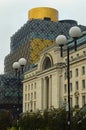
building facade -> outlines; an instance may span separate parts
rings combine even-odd
[[[35,66],[25,73],[23,83],[23,112],[30,111],[36,111],[37,109],[42,110],[49,109],[53,107],[56,108],[62,107],[67,105],[67,97],[68,93],[67,86],[67,68],[66,64],[67,60],[66,53],[64,50],[64,56],[62,59],[60,56],[60,50],[57,44],[56,43],[51,46],[43,50],[40,54],[40,58],[36,65]],[[76,108],[76,109],[80,108],[86,104],[86,35],[85,35],[80,38],[79,38],[77,42],[78,46],[78,50],[75,52],[72,47],[72,50],[70,47],[70,99],[71,107]]]
[[[55,70],[50,67],[51,66],[55,67],[54,64],[58,63],[54,60],[53,62],[53,58],[55,57],[57,58],[54,54],[50,56],[52,58],[48,61],[51,63],[50,66],[46,66],[47,59],[44,61],[46,61],[44,64],[44,68],[40,68],[41,64],[37,64],[40,66],[39,67],[38,69],[36,63],[38,63],[40,60],[40,53],[46,48],[54,45],[55,39],[58,35],[62,34],[69,38],[69,30],[72,26],[76,26],[80,27],[81,30],[84,31],[86,30],[86,27],[82,25],[78,25],[78,24],[76,21],[72,20],[59,20],[58,16],[58,12],[56,9],[45,7],[37,7],[39,8],[34,8],[29,11],[28,14],[28,21],[18,30],[12,36],[10,42],[10,53],[5,57],[4,62],[4,70],[5,74],[0,76],[0,91],[2,92],[1,95],[2,98],[1,99],[2,101],[0,105],[5,106],[7,106],[6,105],[8,101],[8,106],[12,106],[13,99],[17,99],[18,96],[17,91],[19,86],[20,85],[16,83],[16,87],[13,86],[15,86],[13,80],[13,74],[14,72],[12,67],[13,63],[17,61],[22,57],[24,57],[27,61],[26,67],[25,70],[26,71],[30,70],[32,73],[32,69],[30,68],[34,68],[34,71],[37,71],[38,74],[38,70],[41,72],[37,77],[39,76],[40,78],[42,71],[46,70],[46,67],[50,69],[50,75],[48,76],[44,72],[45,76],[43,76],[44,79],[37,78],[38,80],[38,82],[35,79],[34,83],[36,87],[38,83],[38,85],[39,87],[39,89],[41,85],[41,81],[42,83],[47,85],[52,83],[49,82],[51,82],[54,84],[56,77],[59,78],[58,75],[58,73],[60,74],[61,68],[57,69],[58,67],[56,66],[56,70],[58,70],[58,72],[56,75],[52,76],[52,72],[53,74]],[[47,106],[47,108],[54,104],[54,107],[59,106],[59,103],[57,103],[57,101],[48,100],[48,98],[46,103],[43,101],[43,105],[42,105],[41,104],[38,108],[42,109],[42,107],[43,106],[43,109]],[[40,104],[42,98],[40,98],[40,102],[38,102],[35,97],[34,103],[34,111],[36,107],[37,108],[37,105]],[[37,93],[39,95],[36,91],[36,89],[34,89],[34,94],[36,98]],[[17,104],[17,100],[15,100],[15,102],[14,106],[18,105]],[[22,92],[21,95],[20,104],[22,101]],[[51,91],[48,86],[47,92],[48,94],[48,91]],[[60,102],[61,98],[56,99]],[[58,95],[58,92],[56,92],[55,96]],[[81,39],[82,43],[84,40],[85,39]],[[39,94],[40,93],[41,89],[40,89],[39,90]],[[21,92],[22,90],[22,85],[21,87]],[[28,106],[29,109],[33,108],[33,107],[29,108]],[[35,80],[37,82],[37,83],[35,83]],[[31,93],[32,97],[33,97],[33,93],[32,95]],[[13,98],[14,96],[15,94],[15,98]],[[3,99],[7,99],[7,101],[5,100]],[[6,110],[6,107],[2,107],[5,108]],[[31,82],[30,86],[32,84]],[[7,92],[5,91],[6,89],[7,91]],[[47,95],[50,96],[50,94]],[[46,105],[44,105],[44,104],[48,104]],[[53,94],[52,97],[54,96]],[[10,81],[9,79],[10,77]],[[32,93],[32,89],[31,92]],[[14,95],[13,93],[14,91]]]

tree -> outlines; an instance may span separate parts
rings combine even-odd
[[[79,110],[78,110],[72,120],[72,126],[73,128],[71,129],[76,130],[86,130],[86,106],[83,107]]]
[[[38,129],[43,130],[58,130],[56,129],[61,130],[66,130],[67,128],[67,113],[65,109],[66,108],[58,108],[60,109],[55,109],[51,110],[53,109],[46,110],[42,113],[39,111],[35,112],[35,113],[33,112],[25,113],[21,116],[19,121],[19,125],[22,129],[20,130],[40,130]],[[76,125],[77,119],[73,117],[72,116],[73,111],[71,111],[71,116],[72,120],[71,125],[72,128],[77,128]],[[72,130],[76,130],[78,129],[74,129]]]
[[[7,128],[11,126],[12,116],[10,112],[6,110],[0,110],[0,128],[3,130],[7,130]]]

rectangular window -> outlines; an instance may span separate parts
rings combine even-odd
[[[82,69],[82,75],[85,75],[85,66],[83,66]]]
[[[65,97],[64,99],[64,104],[68,103],[67,102],[67,99]]]
[[[25,110],[26,112],[27,105],[25,102]]]
[[[34,110],[36,110],[36,102],[34,102]]]
[[[30,100],[30,93],[28,93],[28,100]]]
[[[31,110],[29,111],[33,111],[33,102],[31,102]]]
[[[25,101],[27,101],[27,94],[25,94]]]
[[[84,106],[86,102],[85,96],[82,96],[82,106]]]
[[[34,99],[36,99],[36,92],[34,92]]]
[[[27,91],[27,86],[25,86],[25,91]]]
[[[70,78],[72,78],[72,71],[70,71]]]
[[[33,98],[33,93],[31,93],[31,101]]]
[[[79,74],[78,73],[78,68],[77,67],[75,71],[75,75],[77,78]]]
[[[31,84],[31,91],[33,88],[33,84]]]
[[[82,89],[85,89],[85,80],[82,80]]]
[[[72,108],[72,97],[70,97],[70,105]]]
[[[34,89],[36,89],[36,81],[34,84]]]
[[[65,71],[64,76],[65,81],[67,78],[67,73]]]
[[[75,83],[75,90],[78,90],[79,88],[79,84],[77,80]]]
[[[30,85],[28,85],[28,92],[30,89]]]
[[[67,84],[64,84],[64,93],[68,92],[67,91]]]
[[[79,103],[79,97],[77,97],[79,96],[75,97],[75,106],[78,107]]]
[[[72,92],[72,83],[70,83],[70,92]]]
[[[28,112],[30,108],[29,107],[29,102],[28,105]]]

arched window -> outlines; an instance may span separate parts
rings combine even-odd
[[[46,57],[43,63],[43,70],[47,69],[51,67],[51,61],[49,57]]]

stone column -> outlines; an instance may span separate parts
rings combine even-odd
[[[46,101],[47,96],[46,91],[46,78],[44,78],[44,82],[43,91],[44,92],[43,95],[43,109],[46,109],[46,105],[48,105],[46,103],[47,99]]]
[[[51,108],[52,104],[52,76],[50,74],[49,81],[49,108]]]
[[[45,79],[41,78],[41,110],[43,110],[43,106],[44,98],[44,80]]]

